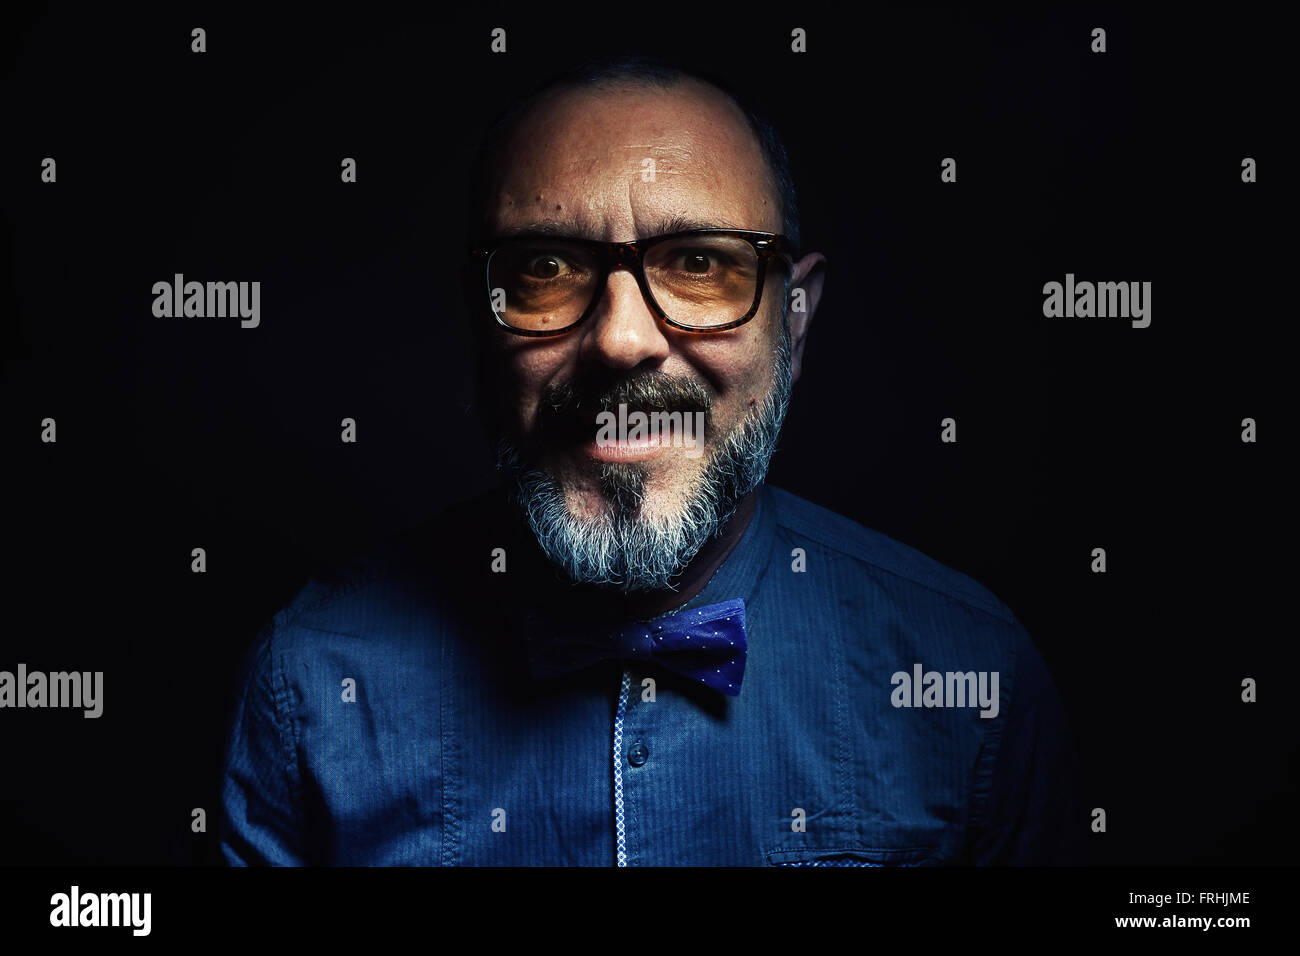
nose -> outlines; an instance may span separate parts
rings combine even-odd
[[[656,366],[669,355],[669,343],[662,326],[645,301],[635,277],[625,269],[615,269],[609,276],[595,311],[588,321],[582,345],[582,354],[585,359],[622,371],[630,371],[644,364]]]

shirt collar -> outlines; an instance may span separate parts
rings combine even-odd
[[[740,540],[721,566],[716,570],[702,591],[672,612],[697,608],[741,597],[749,604],[757,592],[762,577],[768,563],[776,524],[773,504],[766,485],[760,485],[755,494],[755,510]]]

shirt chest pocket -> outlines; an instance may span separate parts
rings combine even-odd
[[[815,848],[783,848],[771,849],[766,852],[767,865],[780,866],[858,866],[877,867],[934,865],[936,848],[932,846],[914,846],[891,848],[875,848],[854,846]]]

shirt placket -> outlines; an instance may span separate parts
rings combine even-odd
[[[645,818],[647,807],[655,804],[648,788],[662,786],[662,780],[649,777],[651,752],[660,729],[658,721],[648,722],[656,706],[646,701],[652,694],[652,684],[648,683],[646,672],[629,663],[624,665],[620,683],[619,702],[615,715],[613,762],[615,801],[615,866],[627,866],[646,861],[648,852],[654,849],[645,845],[647,833],[653,832],[653,822]]]
[[[629,670],[624,670],[621,675],[621,681],[613,729],[612,765],[614,789],[615,857],[617,867],[627,867],[627,852],[626,847],[627,825],[624,802],[624,726],[626,721],[629,693],[632,676]]]

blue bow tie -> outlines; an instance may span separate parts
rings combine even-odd
[[[605,635],[562,634],[548,638],[529,638],[529,667],[534,678],[548,679],[607,660],[649,661],[730,696],[738,696],[746,662],[745,606],[742,598],[684,611],[645,622],[634,622]]]

